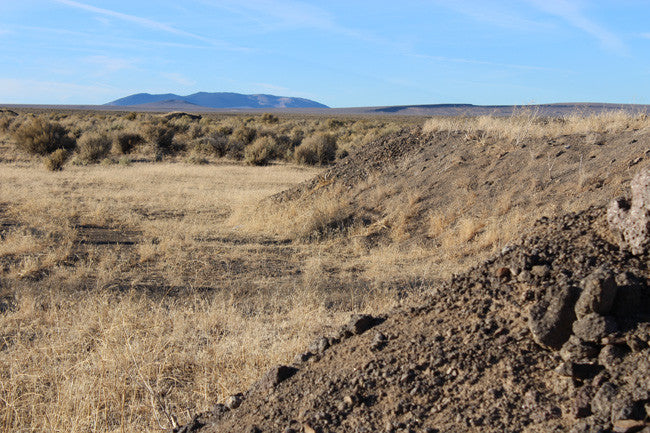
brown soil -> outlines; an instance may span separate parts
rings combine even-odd
[[[581,135],[567,135],[555,138],[527,138],[519,143],[463,132],[440,132],[426,135],[420,128],[411,128],[383,138],[369,146],[360,148],[321,175],[298,187],[277,195],[279,201],[303,199],[308,200],[325,190],[339,187],[350,192],[346,196],[351,202],[355,220],[371,224],[390,216],[408,203],[414,208],[408,224],[408,231],[413,239],[422,242],[427,240],[425,218],[433,211],[452,208],[464,216],[480,216],[488,209],[499,205],[498,200],[507,201],[507,206],[527,211],[551,204],[559,210],[578,211],[593,205],[603,205],[613,197],[622,195],[637,169],[647,164],[647,155],[650,150],[650,130],[627,131],[622,133]]]
[[[298,369],[292,377],[274,387],[263,380],[247,392],[240,407],[230,411],[222,405],[196,418],[184,431],[219,432],[288,432],[337,431],[354,432],[441,431],[512,432],[589,431],[611,431],[612,422],[636,421],[636,426],[644,426],[644,404],[650,403],[650,291],[648,284],[647,254],[635,258],[611,243],[602,208],[595,208],[585,212],[537,223],[532,235],[497,256],[435,288],[421,305],[390,312],[377,326],[359,335],[348,336],[344,331],[327,338],[327,344],[317,342],[292,367]],[[527,321],[529,308],[543,300],[555,286],[578,288],[582,280],[598,268],[606,268],[616,274],[620,292],[613,312],[619,330],[594,345],[594,354],[568,374],[556,371],[562,360],[558,354],[534,343]],[[594,394],[609,386],[619,391],[604,410],[593,405]],[[614,347],[616,361],[608,362],[601,355]],[[634,306],[621,293],[636,292]],[[588,394],[587,408],[580,412],[581,397]],[[546,266],[544,274],[535,273],[536,266]]]
[[[589,209],[555,218],[543,218],[527,230],[526,237],[479,265],[435,286],[425,299],[370,321],[360,330],[350,326],[316,341],[290,365],[271,371],[249,390],[217,406],[176,431],[225,432],[523,432],[556,432],[637,431],[650,428],[650,301],[648,252],[636,257],[620,249],[606,226],[603,204],[621,193],[637,168],[644,165],[645,152],[650,146],[650,131],[632,131],[610,136],[568,136],[501,145],[489,142],[477,150],[477,140],[460,133],[427,135],[416,129],[404,131],[356,152],[314,180],[276,197],[279,202],[305,200],[337,186],[348,192],[356,222],[368,226],[387,218],[407,195],[417,194],[417,208],[409,220],[409,242],[435,242],[427,236],[427,211],[457,204],[460,196],[468,205],[460,212],[492,207],[494,197],[504,196],[503,184],[513,205],[531,209],[554,202],[561,209]],[[615,278],[618,294],[608,319],[610,327],[594,340],[583,341],[571,336],[583,352],[565,342],[560,351],[541,346],[531,332],[532,310],[547,309],[560,297],[570,308],[572,317],[555,324],[569,331],[559,337],[563,344],[572,332],[578,333],[573,307],[587,277],[605,269]],[[373,231],[372,243],[390,242],[388,233]],[[377,202],[377,187],[390,186]]]

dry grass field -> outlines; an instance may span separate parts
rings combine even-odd
[[[284,163],[262,166],[248,165],[206,153],[212,164],[191,160],[192,150],[156,163],[146,147],[131,155],[129,163],[80,164],[68,163],[63,171],[48,171],[39,158],[14,150],[14,137],[8,133],[1,139],[0,186],[0,309],[0,431],[104,432],[159,431],[185,421],[193,414],[246,387],[271,365],[288,361],[315,336],[347,319],[350,311],[386,309],[391,297],[356,290],[351,286],[331,287],[326,277],[320,247],[279,238],[262,231],[244,231],[248,211],[265,198],[314,176],[323,169]],[[71,128],[96,123],[94,114],[70,121]]]
[[[233,208],[246,209],[265,197],[313,176],[318,170],[284,165],[257,168],[238,165],[197,166],[180,163],[77,167],[53,174],[37,166],[3,166],[0,172],[3,236],[0,248],[4,313],[0,317],[1,348],[0,353],[2,424],[6,431],[154,431],[172,424],[166,413],[185,421],[190,414],[248,385],[272,363],[286,362],[316,334],[346,319],[349,310],[383,308],[376,296],[321,287],[319,253],[310,246],[286,244],[263,234],[242,233],[225,219]]]
[[[29,114],[3,118],[0,139],[0,431],[103,432],[159,431],[188,421],[192,415],[249,386],[272,365],[288,361],[318,335],[341,324],[353,312],[386,312],[407,295],[415,297],[439,280],[502,248],[538,217],[583,208],[623,191],[637,157],[644,158],[650,131],[648,117],[618,113],[550,121],[526,112],[511,118],[438,118],[405,135],[421,137],[404,156],[388,162],[363,153],[380,138],[399,131],[408,122],[360,119],[270,118],[161,119],[146,114],[62,114],[54,112],[38,115],[65,126],[78,145],[67,150],[60,172],[46,162],[58,149],[39,155],[16,149],[16,131],[29,121]],[[350,155],[352,163],[327,171],[327,144],[335,136],[337,159]],[[316,178],[296,199],[279,202],[268,197]],[[141,133],[133,150],[119,147],[118,132]],[[309,144],[311,162],[295,155],[304,141]],[[373,168],[356,174],[346,169],[374,164]],[[234,137],[235,131],[244,134],[254,128],[256,137]],[[432,155],[422,156],[418,146],[430,147]],[[172,129],[174,139],[166,142],[163,135]]]

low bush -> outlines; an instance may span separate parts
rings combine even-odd
[[[330,129],[330,130],[337,129],[345,125],[346,124],[342,121],[338,119],[335,119],[331,118],[333,119],[328,119],[326,123],[326,127]]]
[[[255,138],[257,134],[256,130],[252,128],[244,126],[240,126],[233,131],[229,138],[229,139],[233,144],[238,145],[245,146],[251,143]]]
[[[187,135],[192,139],[194,139],[202,137],[206,135],[206,133],[202,125],[198,123],[192,123],[187,131]]]
[[[92,133],[87,133],[81,136],[78,142],[78,157],[80,162],[85,163],[95,163],[106,157],[109,153],[112,145],[112,141],[110,137],[104,134],[90,132]]]
[[[272,123],[277,123],[279,122],[279,118],[271,113],[264,113],[261,117],[261,121],[265,123],[274,124]]]
[[[244,153],[244,158],[247,163],[251,165],[257,165],[259,166],[268,164],[275,150],[276,141],[270,136],[266,136],[258,138],[245,148]]]
[[[240,144],[231,142],[228,138],[217,133],[210,134],[211,135],[193,140],[189,146],[188,151],[204,155],[220,157],[219,158],[228,156],[237,159],[241,159],[243,155],[244,146]]]
[[[223,136],[227,136],[232,134],[233,132],[233,128],[229,126],[225,125],[220,125],[216,127],[215,132],[215,133]]]
[[[115,137],[113,144],[113,153],[120,155],[124,155],[129,153],[138,145],[145,141],[141,134],[133,132],[119,132]]]
[[[65,163],[68,159],[69,155],[68,151],[62,148],[56,150],[46,157],[45,161],[45,165],[48,170],[53,171],[61,171]]]
[[[10,110],[0,109],[0,132],[8,132],[14,120],[18,117],[17,113]]]
[[[164,123],[154,123],[148,125],[145,129],[145,138],[154,146],[156,155],[165,155],[174,154],[184,149],[184,144],[174,140],[176,130],[171,126]]]
[[[31,154],[42,155],[47,155],[59,149],[72,150],[75,146],[75,139],[71,137],[66,128],[60,124],[45,120],[39,117],[35,117],[17,128],[13,135],[17,147],[21,150]]]
[[[331,162],[335,159],[337,148],[336,137],[330,134],[325,134],[321,133],[307,137],[303,140],[300,146],[296,147],[294,155],[296,162],[309,165],[324,164]]]

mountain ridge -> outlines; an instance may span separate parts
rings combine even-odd
[[[109,102],[103,105],[110,106],[137,106],[146,104],[167,103],[171,101],[190,104],[202,107],[213,108],[329,108],[329,107],[316,101],[303,98],[280,96],[265,94],[251,94],[249,95],[231,92],[198,92],[196,93],[184,96],[171,93],[161,94],[139,93],[131,95]]]

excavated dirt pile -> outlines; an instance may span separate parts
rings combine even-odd
[[[538,221],[521,242],[505,248],[498,255],[434,288],[424,304],[395,310],[383,317],[356,316],[338,333],[318,339],[291,364],[272,369],[245,394],[235,395],[176,431],[209,433],[224,432],[565,432],[650,432],[650,297],[647,243],[634,241],[648,229],[648,208],[641,198],[631,201],[620,200],[607,209],[595,206],[579,213]]]
[[[604,205],[612,198],[623,194],[633,174],[650,156],[650,128],[620,132],[564,135],[556,137],[525,138],[519,141],[486,137],[461,131],[426,133],[414,126],[357,149],[319,176],[277,196],[278,201],[302,204],[306,209],[319,196],[333,192],[348,203],[350,214],[341,216],[348,224],[356,223],[366,226],[369,246],[379,243],[392,243],[405,237],[390,232],[398,226],[413,241],[431,248],[438,247],[439,241],[430,229],[431,215],[441,214],[450,228],[465,218],[484,222],[494,218],[503,220],[503,230],[509,230],[508,215],[518,212],[525,215],[551,215],[582,210],[594,205]]]

